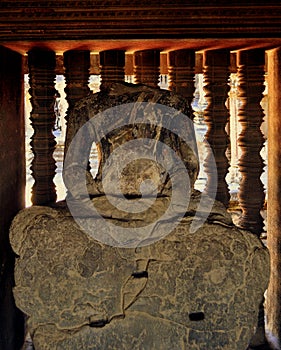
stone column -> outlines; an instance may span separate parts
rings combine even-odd
[[[137,84],[141,83],[155,88],[159,88],[158,83],[159,85],[160,65],[160,50],[144,50],[142,51],[136,51],[134,54],[134,65],[135,83]]]
[[[77,101],[86,96],[90,93],[89,84],[90,55],[90,51],[86,50],[70,50],[64,53],[64,60],[65,74],[66,86],[65,90],[66,94],[66,99],[68,103],[68,110],[66,116],[66,120],[68,120],[69,112],[74,106]]]
[[[270,281],[267,293],[266,305],[267,323],[267,332],[270,336],[269,339],[275,340],[277,345],[273,349],[281,349],[281,256],[281,143],[280,139],[281,121],[281,48],[277,48],[268,52],[268,105],[269,109],[268,120],[268,184],[267,225],[268,247],[270,251],[271,263],[271,274]]]
[[[228,206],[230,196],[227,184],[225,178],[229,167],[229,163],[226,155],[226,151],[229,143],[229,138],[226,130],[226,126],[229,120],[229,112],[225,105],[226,100],[228,96],[229,88],[228,82],[229,78],[230,52],[227,50],[211,50],[204,52],[203,59],[204,86],[205,96],[208,104],[204,112],[204,118],[208,127],[206,134],[206,140],[211,148],[205,162],[205,171],[207,175],[207,183],[206,191],[213,197],[216,193],[216,199],[220,201],[226,206]],[[216,170],[211,162],[210,163],[212,151],[216,165]],[[215,180],[215,172],[217,172],[217,184]]]
[[[238,111],[238,119],[241,125],[241,132],[238,139],[238,144],[241,150],[241,156],[238,163],[242,178],[238,195],[242,213],[238,223],[240,227],[250,230],[259,235],[263,229],[263,219],[260,212],[263,207],[265,195],[263,185],[260,179],[264,165],[260,152],[263,146],[264,138],[260,128],[263,121],[264,114],[260,103],[263,97],[264,85],[264,76],[265,54],[263,49],[253,49],[255,50],[241,51],[237,52],[238,78],[238,97],[240,101],[240,107]]]
[[[15,256],[9,244],[9,228],[14,217],[24,206],[25,190],[25,148],[24,107],[23,90],[24,92],[22,65],[22,56],[18,53],[12,51],[4,47],[0,46],[0,146],[1,150],[0,157],[0,176],[1,180],[0,193],[0,267],[1,265],[0,284],[0,348],[7,350],[21,349],[24,341],[24,316],[17,308],[14,301],[12,290],[14,286],[14,264]]]
[[[194,98],[195,86],[195,50],[184,49],[183,50],[171,51],[168,56],[168,62],[169,84],[169,89],[185,97],[188,101],[190,106]]]
[[[101,84],[100,89],[102,90],[106,88],[109,83],[116,82],[124,82],[125,76],[125,50],[108,50],[100,52],[100,57],[101,79]]]
[[[32,203],[35,205],[46,205],[56,201],[56,192],[53,180],[55,173],[56,165],[53,157],[53,153],[56,145],[55,138],[52,132],[55,120],[54,107],[54,96],[56,91],[54,87],[56,59],[55,52],[43,49],[35,48],[28,52],[28,59],[31,103],[32,109],[30,118],[34,133],[31,139],[31,146],[34,156],[31,167],[32,172],[35,182],[32,189]]]

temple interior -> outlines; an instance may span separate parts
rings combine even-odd
[[[0,1],[0,130],[1,134],[0,173],[0,260],[1,264],[0,285],[0,349],[7,350],[23,349],[26,338],[26,315],[17,307],[13,293],[15,285],[15,262],[18,257],[10,243],[9,232],[13,220],[21,210],[32,206],[49,207],[65,198],[67,191],[63,183],[62,172],[67,129],[72,122],[70,113],[81,100],[95,93],[110,91],[112,85],[125,83],[173,93],[182,97],[190,107],[190,117],[194,123],[200,155],[200,172],[194,187],[216,198],[233,217],[238,228],[249,232],[264,242],[269,252],[270,262],[270,274],[265,296],[266,302],[260,306],[256,337],[252,339],[249,349],[281,349],[281,145],[279,129],[281,125],[281,2],[276,0],[258,2],[237,0],[233,1],[218,0],[211,4],[205,0],[192,1],[141,1],[116,0],[76,1],[72,0],[24,1]],[[91,162],[92,174],[96,173],[98,166],[97,148],[93,148]],[[215,173],[210,153],[204,151],[204,142],[209,144],[216,168]]]

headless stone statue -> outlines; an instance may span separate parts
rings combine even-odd
[[[135,349],[154,350],[187,349],[195,350],[210,349],[241,350],[246,349],[255,331],[259,308],[269,277],[269,259],[267,250],[256,236],[249,232],[235,227],[223,205],[215,201],[207,213],[202,205],[202,195],[193,188],[199,169],[194,141],[194,131],[190,123],[177,124],[188,136],[184,141],[170,124],[160,124],[158,117],[174,119],[180,113],[190,116],[188,104],[183,98],[172,93],[147,87],[122,84],[112,84],[107,91],[98,93],[80,101],[71,113],[68,125],[66,148],[65,177],[68,190],[67,200],[50,207],[31,207],[20,212],[14,220],[10,232],[11,245],[18,257],[16,262],[14,294],[17,306],[27,315],[27,327],[32,337],[35,349]],[[124,116],[115,115],[117,120],[107,119],[112,131],[98,140],[100,162],[97,176],[93,179],[87,167],[88,157],[75,163],[75,149],[71,149],[71,143],[83,125],[96,118],[98,113],[123,104],[129,110],[130,122],[121,128],[118,123]],[[161,147],[154,152],[155,158],[137,158],[122,168],[122,154],[116,156],[118,167],[106,169],[111,155],[130,140],[155,139]],[[190,199],[186,206],[178,202],[179,189],[174,184],[188,173],[189,185],[181,192]],[[168,156],[161,144],[167,144],[181,159],[185,169],[180,166],[169,167]],[[136,121],[141,110],[142,116],[148,111],[152,103],[155,121],[146,127]],[[149,191],[144,195],[140,188],[146,179],[154,179],[153,197]],[[143,232],[143,236],[128,240],[122,236],[123,232]],[[154,201],[145,212],[131,209],[136,208],[143,199],[142,205],[150,204],[152,196]],[[83,133],[79,140],[87,154],[91,151]],[[125,197],[120,199],[115,191],[116,180],[120,182],[120,190]],[[86,211],[89,203],[97,208],[98,216]],[[175,111],[167,114],[159,105],[167,106]],[[170,231],[163,236],[159,234],[176,221]],[[84,188],[81,183],[80,168],[86,178]],[[156,222],[153,229],[136,231],[136,228],[149,227]],[[159,157],[166,158],[165,162],[156,163]],[[89,195],[85,206],[85,186]],[[133,116],[130,103],[136,103]],[[195,220],[199,222],[196,230],[192,229]],[[169,215],[165,214],[175,200]],[[148,144],[150,151],[155,145]],[[73,213],[72,206],[79,209]]]

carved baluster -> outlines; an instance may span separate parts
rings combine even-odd
[[[86,50],[70,50],[64,53],[64,60],[65,74],[66,88],[64,89],[66,93],[66,99],[68,103],[68,108],[65,119],[67,123],[68,122],[71,109],[73,108],[76,102],[82,98],[87,96],[91,92],[89,86],[90,57],[90,51]],[[69,144],[71,141],[68,135],[72,133],[72,132],[68,126],[65,144],[65,155],[67,151]],[[90,162],[88,167],[90,170]]]
[[[33,177],[35,181],[32,190],[32,203],[35,205],[45,205],[56,201],[56,193],[55,186],[53,182],[56,167],[53,155],[56,143],[55,138],[52,132],[55,120],[54,109],[54,96],[56,91],[54,87],[56,59],[55,52],[36,48],[28,52],[28,59],[31,103],[32,109],[30,118],[34,133],[31,139],[31,145],[34,156],[31,167]]]
[[[68,103],[68,109],[66,117],[66,120],[68,120],[69,113],[77,101],[86,96],[90,93],[89,84],[90,55],[90,51],[86,50],[70,50],[64,53],[64,60],[65,74],[66,86],[65,90],[66,94],[66,99]]]
[[[126,82],[130,83],[134,83],[134,55],[129,53],[128,52],[125,56],[125,78]]]
[[[170,51],[168,57],[168,63],[169,85],[170,90],[182,95],[187,99],[190,105],[194,99],[195,85],[195,50],[183,49],[184,50]]]
[[[113,82],[124,82],[125,76],[125,50],[108,50],[100,52],[100,57],[101,79],[101,84],[100,89],[106,89],[107,85]]]
[[[234,177],[238,177],[234,175],[234,168],[237,163],[238,156],[237,155],[238,146],[236,141],[238,137],[237,134],[237,125],[238,123],[236,110],[237,100],[237,88],[235,87],[235,83],[234,79],[237,75],[237,67],[236,52],[230,52],[230,70],[229,87],[230,85],[229,95],[227,101],[227,107],[229,111],[230,115],[229,121],[226,127],[226,131],[231,141],[227,149],[226,154],[230,164],[229,172],[232,172]]]
[[[210,151],[207,157],[204,165],[207,176],[207,183],[206,192],[213,197],[216,193],[216,199],[220,201],[226,206],[228,206],[230,196],[227,184],[225,178],[228,171],[229,164],[226,156],[226,152],[229,142],[229,138],[225,129],[229,119],[229,112],[225,105],[226,100],[228,96],[229,86],[228,84],[229,74],[230,54],[228,50],[215,50],[213,51],[205,51],[203,57],[204,85],[205,97],[208,103],[207,107],[204,112],[204,117],[208,127],[206,135],[206,140],[210,146],[215,159],[216,169],[211,161],[211,156]],[[215,180],[215,172],[217,172],[217,184]]]
[[[242,210],[242,214],[239,222],[239,226],[250,230],[257,234],[261,234],[263,227],[263,220],[260,211],[263,207],[265,195],[263,185],[260,179],[264,165],[260,152],[263,146],[264,138],[260,128],[263,121],[264,114],[260,103],[263,96],[264,85],[264,75],[265,55],[264,50],[260,49],[244,51],[239,51],[237,55],[238,65],[238,97],[241,101],[241,105],[238,112],[238,116],[242,129],[238,141],[242,154],[238,164],[242,177],[239,192],[239,200]]]
[[[144,50],[142,51],[138,51],[134,53],[134,65],[135,83],[141,83],[155,88],[159,88],[158,83],[159,85],[160,69],[160,50]]]

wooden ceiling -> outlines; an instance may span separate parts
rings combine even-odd
[[[281,1],[271,0],[261,2],[236,0],[215,0],[211,2],[206,0],[164,0],[160,1],[146,0],[94,0],[90,1],[56,0],[37,1],[33,0],[20,1],[14,0],[10,1],[0,0],[0,44],[24,54],[34,46],[47,47],[59,53],[72,49],[89,49],[96,52],[111,49],[123,49],[129,52],[144,49],[156,48],[167,51],[184,48],[191,48],[198,51],[207,49],[226,48],[233,50],[261,47],[268,49],[281,46]]]

